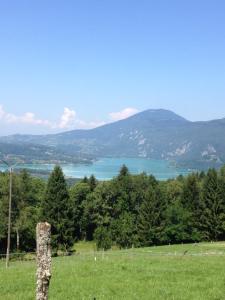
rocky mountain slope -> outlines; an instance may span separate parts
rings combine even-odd
[[[158,110],[149,110],[141,112],[124,120],[109,124],[90,130],[74,130],[58,134],[33,136],[31,135],[16,135],[0,138],[0,142],[17,144],[24,143],[44,145],[50,147],[55,147],[61,151],[66,151],[73,155],[89,155],[97,157],[103,156],[122,157],[140,157],[171,160],[181,165],[192,167],[217,166],[225,163],[225,119],[201,122],[191,122],[172,112],[167,110],[160,109]]]

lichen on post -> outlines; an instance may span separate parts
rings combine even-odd
[[[37,254],[37,281],[36,296],[36,300],[47,300],[48,298],[48,292],[51,276],[51,247],[50,243],[51,239],[51,225],[46,222],[42,223],[38,223],[36,229]]]

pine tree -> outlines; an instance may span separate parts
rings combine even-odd
[[[208,240],[217,240],[224,234],[225,214],[224,204],[224,200],[221,194],[221,187],[219,183],[219,179],[216,170],[210,169],[207,173],[203,183],[202,200],[202,205],[201,224],[204,238]]]
[[[16,233],[16,237],[17,251],[20,249],[26,250],[30,250],[35,248],[35,228],[37,221],[37,215],[35,207],[36,203],[35,194],[32,188],[32,178],[28,172],[24,168],[20,173],[18,177],[18,195],[19,199],[18,206],[18,214],[16,219],[13,225],[13,229]],[[27,247],[28,244],[32,248]]]
[[[85,177],[80,181],[83,183],[88,183],[89,182],[87,176],[83,176]]]
[[[97,181],[94,175],[91,175],[89,179],[89,184],[91,191],[95,191],[93,190],[95,189],[97,185]]]
[[[198,184],[198,180],[195,174],[190,174],[186,179],[184,183],[182,196],[181,198],[183,206],[191,211],[195,211],[199,206],[200,193],[200,189]]]
[[[61,249],[68,250],[73,244],[73,228],[72,211],[69,196],[65,179],[62,170],[59,166],[56,166],[50,176],[48,181],[45,195],[44,200],[42,203],[42,220],[47,222],[51,224],[52,229],[52,246],[56,249]]]
[[[225,166],[223,166],[220,171],[218,177],[218,181],[219,191],[221,206],[221,215],[222,223],[221,227],[222,227],[221,233],[219,238],[221,239],[219,240],[225,240]]]
[[[22,201],[24,205],[31,204],[35,204],[34,198],[34,194],[32,192],[32,182],[30,174],[25,170],[26,169],[22,170],[19,176],[20,182],[19,181],[20,193],[21,201]]]
[[[141,245],[144,246],[149,246],[153,244],[159,244],[161,237],[163,229],[163,223],[164,219],[163,215],[165,207],[165,203],[162,196],[161,192],[158,188],[156,189],[150,188],[146,195],[146,196],[141,205],[139,213],[137,228],[137,235]]]
[[[201,224],[199,223],[200,217],[202,213],[202,208],[200,194],[200,188],[197,175],[195,174],[191,174],[185,179],[183,187],[183,192],[181,196],[181,204],[186,212],[186,216],[189,215],[189,226],[191,227],[192,233],[192,238],[190,238],[194,241],[198,241],[201,239],[201,235],[200,230]]]
[[[101,226],[108,227],[111,221],[111,215],[113,210],[112,205],[110,194],[111,188],[110,190],[111,184],[108,182],[103,182],[96,187],[95,191],[88,194],[86,199],[83,203],[83,208],[84,210],[82,218],[83,229],[86,233],[86,240],[93,240],[93,235],[96,229]]]
[[[119,179],[123,178],[125,176],[129,175],[129,171],[126,165],[125,164],[121,167],[118,177]]]
[[[4,254],[6,250],[7,238],[7,232],[8,212],[8,174],[4,173],[0,173],[0,253],[4,252]]]
[[[88,194],[92,193],[90,187],[88,183],[80,182],[78,183],[71,187],[70,192],[70,197],[73,209],[73,217],[72,217],[74,224],[74,236],[77,240],[78,239],[84,238],[84,233],[82,229],[83,222],[84,206],[87,199]]]

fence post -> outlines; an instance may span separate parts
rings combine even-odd
[[[46,222],[44,223],[38,223],[36,229],[37,254],[37,283],[36,292],[36,300],[47,300],[48,298],[48,291],[51,275],[51,249],[50,245],[51,231],[51,225]]]

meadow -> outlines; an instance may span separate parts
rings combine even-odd
[[[188,300],[220,300],[225,299],[225,243],[206,243],[182,245],[161,246],[148,248],[121,250],[116,249],[104,252],[96,251],[93,243],[80,243],[75,246],[76,254],[69,257],[61,257],[53,258],[52,265],[52,277],[50,287],[49,299],[55,300],[76,299],[100,300],[103,299],[127,299]],[[0,300],[27,300],[35,298],[35,276],[36,266],[35,261],[12,261],[9,268],[6,271],[3,259],[0,263]]]

